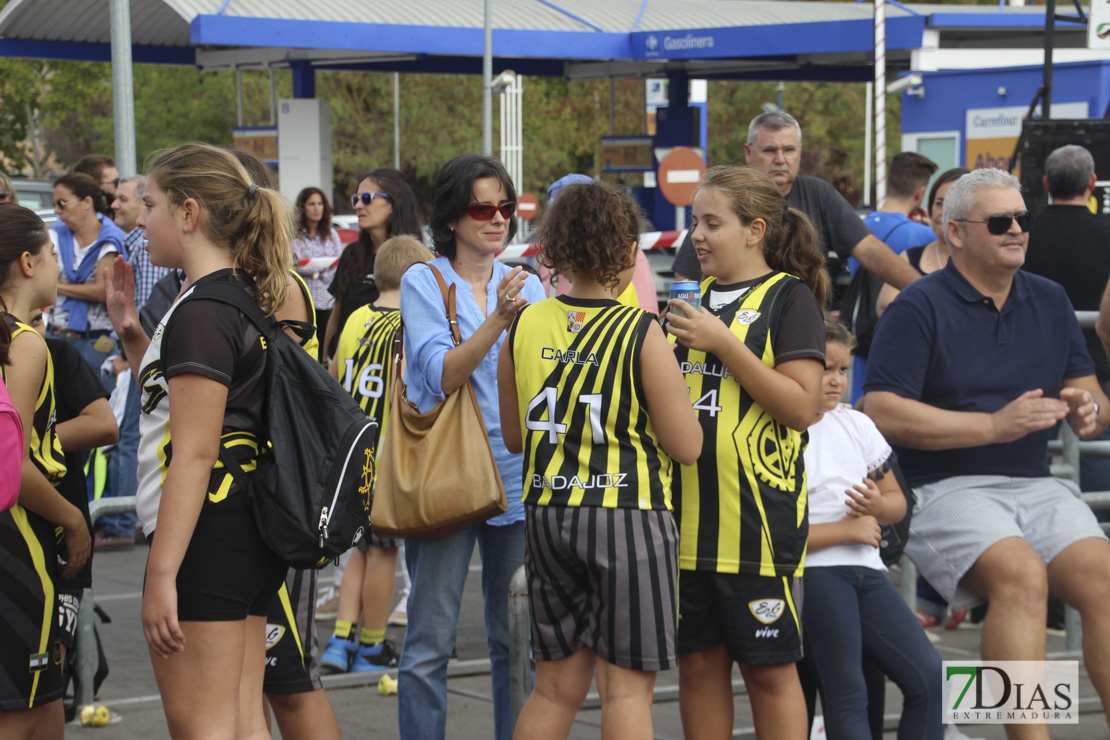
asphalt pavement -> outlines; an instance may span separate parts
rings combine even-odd
[[[96,701],[111,708],[114,721],[104,728],[85,728],[75,723],[66,728],[68,737],[81,739],[158,740],[170,738],[158,699],[153,672],[140,624],[140,598],[147,548],[141,546],[130,550],[96,553],[94,564],[94,592],[96,602],[110,615],[112,622],[98,626],[111,671]],[[475,551],[465,592],[457,639],[458,660],[450,666],[448,738],[466,740],[493,736],[492,708],[480,583],[480,564]],[[381,697],[376,687],[379,674],[368,674],[364,679],[348,676],[325,679],[327,695],[337,714],[344,738],[397,739],[396,697]],[[1101,740],[1110,736],[1101,707],[1081,663],[1079,725],[1054,725],[1050,734],[1058,740]],[[682,739],[677,692],[677,671],[660,672],[653,711],[655,737],[664,740]],[[980,633],[977,625],[962,624],[958,630],[930,629],[930,637],[945,660],[977,657]],[[600,738],[600,711],[595,694],[591,693],[569,735],[573,740]],[[738,670],[733,674],[736,689],[734,737],[755,738],[750,711]],[[887,738],[895,738],[901,698],[895,685],[887,684]],[[960,726],[967,737],[1000,740],[1006,737],[1000,726]],[[1051,653],[1065,650],[1063,633],[1049,632],[1047,647]],[[404,628],[390,627],[386,633],[399,647],[403,644]],[[331,621],[319,625],[321,644],[331,632]],[[324,580],[331,578],[330,568],[321,573]],[[281,737],[275,726],[274,737]]]

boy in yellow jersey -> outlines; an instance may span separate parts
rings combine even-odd
[[[543,263],[574,281],[570,293],[522,309],[500,354],[498,373],[503,437],[510,452],[523,452],[526,551],[536,683],[516,725],[516,738],[565,738],[596,671],[603,712],[603,738],[651,738],[651,700],[656,671],[674,667],[677,608],[677,532],[669,496],[670,457],[691,465],[701,450],[701,436],[679,369],[661,329],[650,314],[615,300],[630,282],[639,232],[639,210],[629,197],[602,183],[569,185],[549,209],[542,225]]]
[[[713,167],[704,175],[693,202],[693,243],[705,276],[701,311],[673,298],[669,303],[682,312],[669,314],[668,325],[678,342],[676,351],[705,439],[698,465],[683,466],[672,480],[680,531],[680,620],[679,624],[680,710],[687,739],[728,737],[733,729],[732,664],[738,663],[747,688],[759,739],[802,740],[807,734],[805,703],[794,663],[801,658],[800,583],[807,539],[807,502],[804,463],[805,430],[815,416],[823,369],[825,342],[821,308],[827,293],[827,278],[812,225],[801,212],[788,208],[770,177],[748,167]]]
[[[400,326],[400,280],[405,271],[414,264],[428,261],[433,255],[419,240],[411,236],[396,236],[385,241],[378,250],[374,263],[374,278],[380,292],[377,301],[353,311],[342,330],[331,371],[371,418],[376,419],[383,434],[387,420],[393,369],[394,342]],[[329,640],[320,665],[328,672],[368,672],[397,666],[398,654],[394,645],[385,635],[394,585],[394,578],[399,541],[379,537],[371,532],[370,536],[359,543],[357,552],[352,552],[344,573],[334,634]],[[354,634],[361,610],[363,620],[361,630]]]

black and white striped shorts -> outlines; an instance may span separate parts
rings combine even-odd
[[[566,658],[585,646],[609,663],[634,670],[651,671],[666,670],[676,665],[677,571],[678,530],[671,511],[526,505],[526,569],[528,577],[534,659],[548,661]]]

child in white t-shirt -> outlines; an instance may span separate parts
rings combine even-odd
[[[885,567],[879,555],[880,525],[899,522],[906,514],[906,499],[892,470],[891,448],[866,415],[839,405],[846,388],[852,337],[841,324],[826,319],[826,362],[817,417],[809,429],[810,440],[805,452],[809,502],[809,536],[804,577],[803,629],[805,662],[820,688],[827,735],[830,740],[856,740],[869,737],[867,692],[862,664],[866,659],[897,684],[905,697],[898,739],[940,739],[945,732],[941,720],[941,659],[896,589],[884,576]]]

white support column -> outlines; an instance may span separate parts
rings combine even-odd
[[[244,101],[242,81],[242,70],[236,67],[235,71],[236,79],[237,107],[237,126],[242,127],[244,124]]]
[[[522,173],[523,151],[522,124],[522,105],[523,75],[513,75],[513,81],[500,95],[500,158],[517,190],[518,195],[523,192]],[[518,232],[518,240],[523,235]]]
[[[113,87],[113,104],[115,135],[115,157],[119,173],[125,177],[134,176],[137,171],[137,164],[133,80],[131,21],[129,0],[110,0],[111,60]]]
[[[875,168],[875,184],[876,188],[875,207],[880,209],[885,202],[886,190],[886,151],[885,106],[886,87],[885,76],[885,0],[874,0],[874,86]]]
[[[268,67],[270,91],[270,97],[269,101],[270,105],[270,125],[274,127],[277,123],[276,102],[276,88],[275,71],[272,65]]]
[[[400,171],[400,110],[399,105],[400,101],[399,86],[399,73],[395,72],[393,75],[393,92],[394,114],[394,168]]]
[[[872,131],[873,121],[872,117],[873,97],[873,82],[866,83],[865,122],[864,164],[863,181],[863,194],[862,203],[871,204]]]

